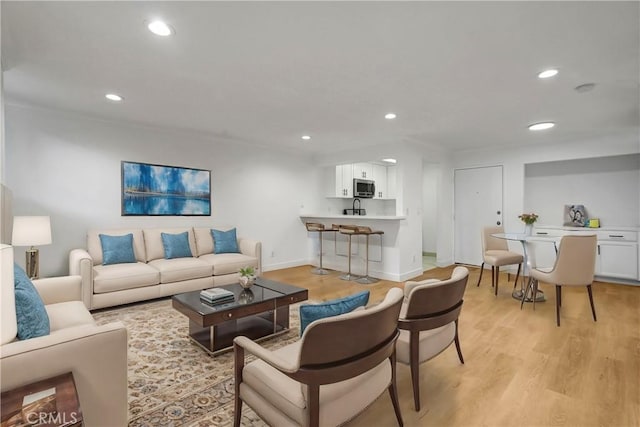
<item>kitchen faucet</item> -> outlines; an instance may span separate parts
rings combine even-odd
[[[357,213],[360,214],[360,203],[361,205],[360,199],[356,198],[355,197],[353,203],[352,207],[354,215],[356,214],[356,206],[355,208],[356,202],[358,202],[358,204]]]

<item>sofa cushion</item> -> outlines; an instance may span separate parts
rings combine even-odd
[[[50,326],[49,319],[42,300],[33,284],[22,268],[14,263],[14,281],[15,303],[17,322],[17,337],[22,340],[48,335],[50,332]]]
[[[165,259],[165,253],[161,235],[162,233],[175,234],[186,232],[188,233],[189,243],[190,250],[192,254],[195,253],[195,240],[192,228],[168,228],[164,229],[143,229],[146,257],[147,262],[158,259]]]
[[[103,257],[102,265],[107,265],[121,263],[135,263],[136,261],[133,246],[133,234],[130,233],[122,236],[114,236],[103,234],[99,234],[99,235]]]
[[[320,319],[339,315],[350,312],[359,307],[364,307],[368,303],[370,292],[367,290],[352,295],[316,304],[307,304],[299,306],[300,318],[300,335],[302,335],[307,326],[314,321]]]
[[[213,266],[213,276],[227,274],[238,273],[241,268],[249,266],[258,267],[258,262],[257,258],[244,255],[240,253],[227,253],[223,254],[209,254],[201,256],[197,258]]]
[[[99,264],[103,264],[103,257],[101,241],[100,242],[99,234],[106,234],[112,236],[122,236],[128,234],[133,234],[133,247],[136,260],[141,262],[145,262],[146,258],[143,233],[141,229],[117,229],[115,230],[89,230],[87,234],[87,250],[90,256],[92,257],[94,265]]]
[[[165,259],[169,259],[189,257],[193,256],[189,245],[188,232],[185,232],[176,234],[165,233],[161,233],[161,237],[164,250]]]
[[[71,327],[83,325],[95,325],[95,321],[87,309],[82,301],[69,301],[65,302],[50,304],[45,307],[50,320],[50,327],[51,333]]]
[[[240,251],[238,245],[236,233],[236,229],[234,228],[227,231],[223,231],[214,229],[210,230],[214,241],[214,254],[231,253],[239,253]]]
[[[212,265],[197,258],[177,258],[173,259],[158,259],[149,262],[149,265],[156,269],[160,272],[160,283],[171,283],[175,282],[201,278],[210,277],[213,270]]]
[[[196,256],[200,257],[199,256],[207,254],[212,254],[214,251],[214,244],[213,237],[211,232],[211,228],[207,227],[195,227],[193,228],[196,246]]]
[[[103,293],[160,284],[160,272],[156,269],[144,263],[139,262],[130,264],[98,265],[94,266],[94,293]]]

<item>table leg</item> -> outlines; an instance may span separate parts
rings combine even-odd
[[[529,257],[528,257],[526,241],[522,240],[521,241],[523,248],[523,272],[521,286],[519,290],[513,291],[512,296],[514,299],[521,300],[521,309],[524,302],[533,302],[533,284],[530,275]],[[545,300],[544,294],[536,290],[535,302],[544,302]],[[528,280],[524,278],[528,276]]]

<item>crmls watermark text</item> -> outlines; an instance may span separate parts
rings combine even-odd
[[[35,425],[35,426],[47,424],[52,424],[56,425],[58,424],[75,423],[79,421],[78,415],[76,412],[64,413],[36,412],[38,413],[29,413],[27,417],[27,422],[31,425]]]

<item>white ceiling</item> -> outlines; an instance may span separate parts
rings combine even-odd
[[[635,137],[639,134],[640,74],[639,2],[38,2],[2,2],[2,57],[6,103],[32,104],[107,118],[209,133],[217,139],[241,141],[315,153],[406,141],[435,144],[454,150],[506,145],[545,144],[599,138]],[[162,17],[177,30],[169,39],[156,36],[147,31],[143,21]],[[535,133],[527,130],[528,123],[555,120],[555,129]],[[538,80],[536,73],[550,66],[561,69],[557,78]],[[106,92],[122,93],[126,100],[119,105],[103,99]],[[573,87],[596,82],[595,90],[580,94]],[[399,114],[394,122],[382,118],[389,110]],[[311,134],[312,141],[301,141],[302,134]]]

